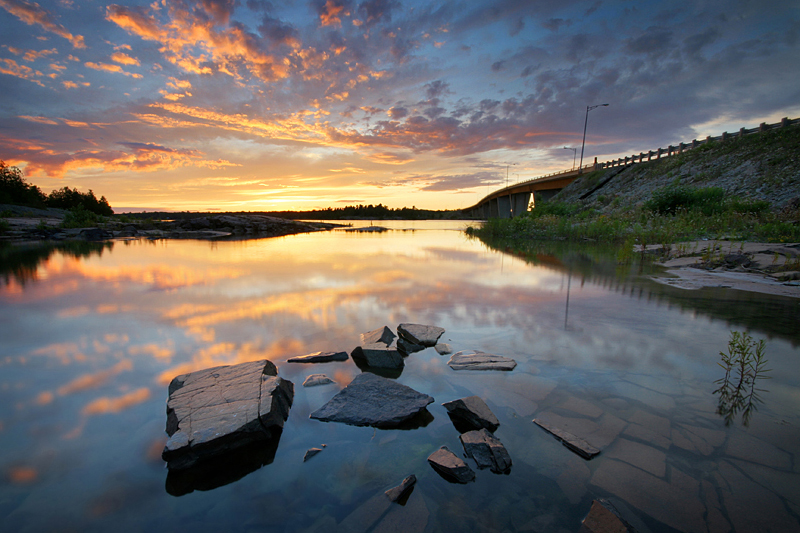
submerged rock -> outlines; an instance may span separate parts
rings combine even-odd
[[[493,436],[485,427],[484,429],[472,431],[460,435],[460,439],[467,455],[475,460],[479,468],[490,468],[492,472],[499,473],[505,473],[512,467],[512,461],[506,449],[499,439]]]
[[[170,436],[161,455],[172,471],[191,467],[199,462],[223,455],[255,442],[269,440],[282,429],[293,401],[293,384],[277,376],[277,369],[271,361],[264,360],[235,365],[217,367],[178,376],[169,385],[166,432]]]
[[[606,500],[601,499],[593,501],[589,512],[582,522],[580,533],[636,533],[636,529],[623,519],[617,510],[611,503]]]
[[[322,452],[322,448],[314,448],[316,447],[308,449],[304,455],[303,461],[305,462],[321,452]]]
[[[302,385],[304,387],[308,387],[324,385],[334,383],[330,378],[323,374],[312,374],[307,377],[304,381]]]
[[[465,484],[475,479],[475,473],[468,465],[445,446],[442,447],[429,456],[427,460],[435,470],[447,480],[454,483],[460,483]]]
[[[390,347],[382,343],[369,344],[355,348],[351,355],[354,360],[360,360],[369,367],[377,368],[400,369],[404,367],[404,362],[402,357],[396,348]]]
[[[539,419],[534,419],[533,422],[560,440],[564,446],[586,459],[590,459],[599,454],[600,450],[586,441],[562,429],[554,427]]]
[[[459,432],[463,432],[485,428],[493,433],[500,425],[498,420],[485,402],[479,396],[471,396],[464,398],[455,400],[441,404],[447,409],[449,415]]]
[[[439,338],[445,331],[442,327],[417,324],[403,323],[398,326],[397,330],[399,336],[414,344],[426,346],[435,346]]]
[[[388,346],[391,345],[396,336],[386,325],[382,328],[379,328],[366,333],[362,333],[360,336],[362,345],[382,343]]]
[[[435,347],[436,352],[440,355],[447,355],[452,353],[452,348],[450,344],[444,343],[439,343],[435,345]]]
[[[514,359],[478,351],[471,354],[464,351],[460,351],[452,355],[447,364],[454,370],[488,370],[511,371],[518,365]]]
[[[348,354],[345,352],[316,352],[311,354],[301,356],[293,357],[287,360],[288,363],[317,363],[341,361],[348,361]]]
[[[397,427],[424,411],[427,406],[435,400],[431,397],[392,380],[366,372],[356,376],[348,386],[343,389],[321,408],[311,413],[310,418],[325,421],[340,422],[352,425],[385,428]]]
[[[404,479],[399,486],[393,487],[385,492],[386,496],[393,502],[404,504],[413,489],[416,482],[416,477],[412,474]]]

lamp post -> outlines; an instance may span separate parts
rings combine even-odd
[[[513,218],[513,214],[512,197],[509,191],[508,195],[509,203],[509,218]],[[508,189],[509,170],[510,166],[515,165],[517,165],[517,163],[507,163],[506,189]]]
[[[591,106],[587,106],[583,138],[580,163],[579,169],[579,173],[583,173],[582,160],[583,162],[584,151],[586,132],[588,121],[588,115],[590,110],[600,107],[608,106],[607,102],[606,104],[602,104]]]
[[[575,164],[577,153],[577,148],[568,147],[564,147],[564,149],[569,149],[573,151],[574,153],[573,161],[573,165],[572,170],[576,169],[575,168]]]

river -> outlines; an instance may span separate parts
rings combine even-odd
[[[393,531],[577,531],[595,498],[609,500],[639,531],[792,531],[800,528],[800,302],[721,290],[683,291],[654,283],[634,268],[630,271],[568,246],[526,254],[498,251],[464,234],[464,221],[402,222],[374,222],[390,229],[384,232],[331,231],[269,239],[228,242],[128,239],[109,243],[4,251],[0,285],[0,519],[3,531]],[[165,402],[170,378],[192,370],[269,358],[295,387],[294,403],[271,462],[217,487],[207,479],[176,487],[160,457],[165,441]],[[352,361],[311,365],[285,363],[289,357],[320,351],[353,351],[362,332],[407,322],[445,327],[442,340],[457,350],[479,350],[514,358],[519,365],[511,372],[453,371],[433,348],[409,355],[398,381],[435,398],[426,426],[405,430],[382,430],[315,421],[308,417],[361,371]],[[443,444],[461,455],[459,435],[441,403],[472,395],[481,396],[501,422],[496,434],[514,462],[505,476],[480,469],[473,484],[449,484],[428,465],[426,458]],[[764,341],[764,361],[756,377],[737,389],[737,369],[732,367],[727,384],[723,357],[734,330]],[[582,433],[603,452],[591,461],[580,458],[531,421],[542,417]],[[377,497],[412,473],[418,481],[406,505],[385,506]],[[336,384],[304,389],[302,381],[313,373],[326,373]],[[303,463],[304,453],[314,446],[324,451]]]

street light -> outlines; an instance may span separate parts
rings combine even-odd
[[[583,138],[581,153],[581,157],[579,169],[579,173],[582,173],[583,169],[582,164],[583,159],[585,142],[586,132],[588,121],[588,115],[590,110],[600,107],[608,106],[607,102],[606,104],[602,104],[591,106],[587,106],[585,122]]]
[[[567,147],[562,147],[565,149],[569,149],[573,151],[574,153],[573,161],[573,165],[572,170],[576,169],[575,168],[575,163],[577,152],[577,148]]]
[[[517,163],[508,163],[507,166],[507,171],[506,188],[508,187],[509,170],[510,166],[515,165],[517,165]]]

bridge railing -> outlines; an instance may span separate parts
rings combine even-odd
[[[724,132],[719,136],[714,137],[709,136],[701,140],[694,139],[689,143],[682,142],[675,145],[670,145],[666,148],[660,148],[600,163],[596,162],[583,167],[563,170],[515,183],[513,186],[508,186],[495,191],[490,196],[518,186],[561,175],[565,176],[582,171],[593,170],[623,166],[652,160],[653,158],[658,159],[684,153],[684,152],[711,142],[720,141],[724,142],[736,138],[740,138],[747,135],[760,133],[774,129],[800,124],[800,118],[793,119],[783,118],[780,122],[772,124],[761,123],[757,128],[747,129],[743,127],[738,132],[732,133]]]

